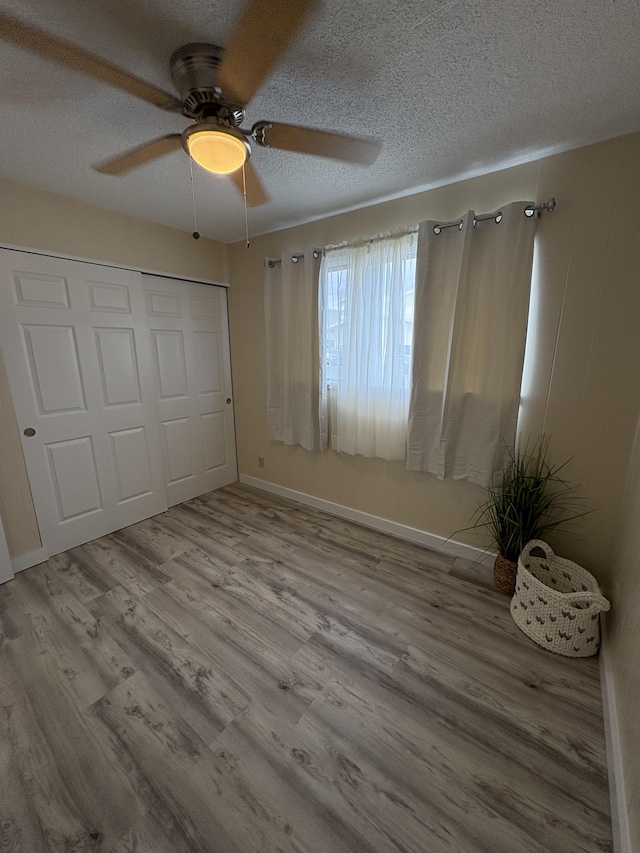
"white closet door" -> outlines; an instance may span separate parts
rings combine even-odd
[[[156,402],[160,425],[168,502],[171,506],[237,480],[237,470],[232,401],[226,295],[226,288],[145,275],[144,284],[155,376]]]
[[[154,400],[150,351],[141,274],[97,265],[4,250],[0,254],[0,339],[7,366],[35,506],[44,548],[53,555],[167,509],[162,468],[162,458]]]

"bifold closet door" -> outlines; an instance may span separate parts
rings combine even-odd
[[[206,285],[156,276],[144,275],[144,286],[155,378],[156,408],[158,413],[168,502],[170,506],[235,481],[237,476],[228,333],[226,291],[224,287]]]
[[[154,398],[152,363],[141,274],[97,265],[2,249],[0,253],[0,341],[7,366],[43,546],[52,555],[164,511],[167,507],[160,438]]]

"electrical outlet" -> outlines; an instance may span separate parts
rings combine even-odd
[[[260,468],[264,468],[265,466],[265,462],[264,457],[259,456],[258,459],[258,465]]]

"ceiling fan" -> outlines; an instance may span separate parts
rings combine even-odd
[[[377,140],[282,123],[259,121],[250,128],[242,128],[246,107],[300,28],[315,0],[250,0],[226,49],[208,43],[191,43],[178,48],[169,59],[171,75],[179,97],[174,96],[85,50],[0,12],[0,37],[36,54],[113,86],[165,110],[181,113],[193,122],[183,132],[166,135],[143,144],[94,167],[103,174],[122,175],[182,147],[199,165],[212,172],[231,176],[237,188],[243,193],[245,179],[247,203],[256,207],[269,199],[249,160],[252,145],[332,158],[371,166],[382,147]]]

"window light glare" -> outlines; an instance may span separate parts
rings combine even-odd
[[[232,135],[223,131],[215,130],[203,130],[192,133],[188,139],[188,145],[189,153],[196,163],[209,172],[225,175],[234,172],[243,165],[247,157],[247,150],[243,141]]]

